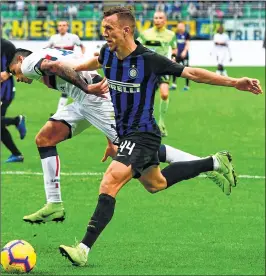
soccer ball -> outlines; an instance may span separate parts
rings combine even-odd
[[[12,273],[27,273],[31,271],[34,267],[36,263],[36,254],[34,248],[27,242],[23,240],[13,240],[6,244],[2,250],[1,251],[1,264],[5,271]]]

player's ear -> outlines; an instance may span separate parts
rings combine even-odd
[[[131,27],[128,26],[124,27],[124,37],[130,33],[130,28]]]
[[[24,58],[24,57],[20,55],[17,57],[17,61],[21,63],[22,63],[22,62]]]

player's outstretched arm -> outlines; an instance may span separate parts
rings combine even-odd
[[[74,85],[84,91],[85,93],[90,94],[95,94],[99,96],[106,97],[101,95],[108,92],[108,86],[105,78],[100,83],[92,84],[88,85],[78,72],[76,72],[70,65],[62,63],[63,62],[57,61],[53,61],[45,59],[43,59],[40,65],[40,70],[46,75],[55,75]]]
[[[222,86],[234,87],[239,90],[243,91],[247,91],[252,93],[255,94],[259,94],[263,93],[262,89],[261,88],[259,80],[245,77],[243,78],[232,78],[218,75],[214,73],[204,69],[198,68],[185,67],[183,71],[182,72],[181,77],[189,79],[196,82],[209,84],[213,85]]]
[[[98,59],[98,56],[93,56],[95,57],[91,58],[83,63],[76,65],[73,66],[74,70],[77,71],[91,71],[96,70],[101,68],[103,66],[99,63]]]

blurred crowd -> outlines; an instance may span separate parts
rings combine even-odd
[[[152,18],[154,11],[157,10],[165,11],[169,19],[179,19],[204,18],[212,16],[218,18],[229,18],[234,17],[241,18],[249,17],[259,17],[260,11],[265,11],[265,1],[252,2],[240,1],[232,1],[211,2],[206,0],[204,1],[192,1],[188,0],[182,1],[150,1],[131,0],[127,1],[124,1],[125,4],[134,5],[137,19],[146,18]],[[2,17],[6,17],[10,16],[13,18],[25,17],[30,18],[46,18],[48,15],[54,19],[59,18],[86,18],[100,15],[105,7],[109,5],[114,5],[115,1],[58,1],[44,0],[36,1],[18,0],[16,1],[1,1]]]

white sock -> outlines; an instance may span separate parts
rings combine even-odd
[[[218,170],[220,166],[219,162],[215,156],[214,155],[212,156],[213,160],[213,165],[214,171],[217,171]]]
[[[200,157],[196,156],[172,147],[167,145],[165,145],[166,151],[166,162],[169,163],[184,161],[189,161],[198,160],[202,159]]]
[[[227,71],[225,70],[223,70],[222,73],[223,76],[228,76]]]
[[[84,244],[82,243],[81,243],[77,246],[79,247],[84,250],[85,250],[86,254],[88,255],[88,254],[90,250],[90,248]]]
[[[60,160],[58,155],[54,156],[52,156],[42,159],[41,160],[43,172],[44,182],[45,191],[46,195],[46,199],[48,203],[57,203],[62,202],[61,196],[60,183]]]
[[[68,102],[68,98],[66,97],[60,97],[58,104],[57,111],[58,111],[64,108],[64,107],[67,103]]]

